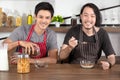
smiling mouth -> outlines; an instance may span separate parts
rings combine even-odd
[[[91,22],[85,22],[85,24],[90,25],[93,23]]]
[[[41,23],[40,22],[39,26],[44,27],[47,25],[44,23],[45,24]]]

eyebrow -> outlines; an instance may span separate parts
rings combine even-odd
[[[90,14],[85,12],[84,12],[83,14]],[[90,15],[95,15],[95,13],[93,13]]]

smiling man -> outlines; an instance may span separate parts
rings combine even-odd
[[[6,40],[4,40],[4,43],[8,43],[8,50],[10,50],[16,47],[17,47],[17,51],[21,53],[26,53],[31,54],[29,55],[35,54],[35,50],[38,49],[39,54],[31,56],[30,57],[30,62],[33,63],[35,62],[35,60],[46,63],[56,63],[57,61],[57,55],[58,51],[57,40],[56,33],[50,29],[48,27],[52,19],[54,12],[54,10],[51,4],[47,2],[40,2],[42,3],[38,3],[35,7],[35,13],[34,11],[35,17],[35,23],[29,26],[23,26],[16,28]],[[16,57],[14,56],[12,56],[11,61],[11,63],[16,63]]]
[[[60,52],[59,58],[62,60],[67,59],[68,57],[68,62],[70,63],[79,64],[81,62],[85,62],[83,63],[89,62],[86,64],[89,64],[91,62],[96,64],[101,56],[102,50],[103,50],[107,58],[107,60],[105,61],[100,61],[101,65],[102,63],[102,68],[105,70],[111,68],[115,63],[115,53],[112,46],[108,35],[106,31],[102,28],[100,28],[101,24],[101,16],[100,12],[98,8],[95,4],[91,3],[86,3],[82,8],[80,14],[80,21],[82,25],[76,25],[76,27],[71,28],[66,35],[62,46]],[[88,67],[87,65],[86,67]]]

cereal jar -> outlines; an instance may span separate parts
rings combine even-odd
[[[20,73],[29,73],[30,71],[30,66],[29,55],[27,54],[20,54],[18,55],[17,66],[17,72]]]

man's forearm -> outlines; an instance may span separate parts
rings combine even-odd
[[[5,43],[9,44],[8,45],[8,51],[18,46],[18,44],[19,46],[18,41],[14,42],[8,42],[10,43],[6,42],[2,42]]]
[[[37,62],[35,61],[42,63],[52,64],[56,64],[57,62],[57,58],[45,57],[46,58],[34,59],[30,59],[30,63],[32,63],[33,64]]]
[[[113,53],[112,55],[109,55],[108,57],[108,61],[112,64],[110,65],[114,65],[116,61],[115,56]]]
[[[73,48],[69,46],[68,45],[65,49],[61,49],[59,55],[59,57],[62,61],[62,59],[66,59],[69,55]]]

